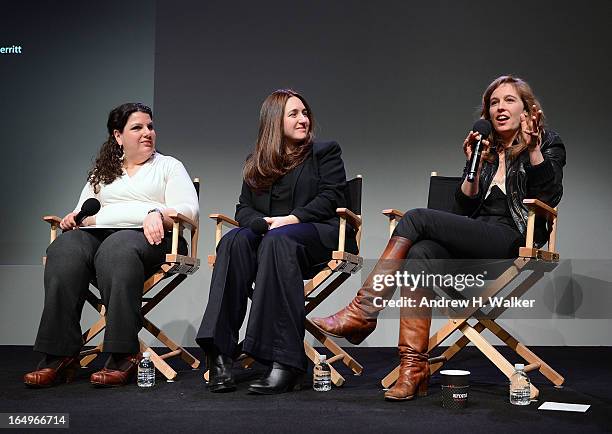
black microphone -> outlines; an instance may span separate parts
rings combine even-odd
[[[261,218],[256,218],[258,219],[253,220],[249,226],[250,226],[250,228],[255,234],[264,236],[269,230],[269,225],[265,219]]]
[[[492,128],[491,122],[487,120],[483,119],[479,119],[473,126],[472,131],[479,133],[481,137],[478,141],[472,148],[472,154],[470,162],[469,169],[467,177],[467,181],[471,183],[474,182],[479,165],[482,151],[482,141],[486,139],[490,135]]]
[[[100,203],[97,199],[93,198],[88,198],[82,205],[81,209],[75,217],[76,224],[79,226],[86,217],[92,216],[98,213],[101,207]]]

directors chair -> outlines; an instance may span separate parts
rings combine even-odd
[[[430,358],[430,374],[437,372],[445,362],[449,360],[471,341],[509,380],[514,371],[513,365],[492,345],[481,334],[486,328],[526,361],[525,372],[537,370],[556,386],[561,386],[564,381],[563,377],[516,338],[506,331],[496,320],[507,308],[503,306],[496,307],[485,313],[481,308],[473,306],[453,313],[445,311],[449,318],[446,324],[429,338],[429,352],[437,348],[457,329],[464,335],[446,349],[439,357]],[[520,298],[548,272],[552,271],[559,262],[559,255],[556,251],[557,210],[536,199],[525,199],[523,202],[529,211],[525,246],[520,248],[518,257],[511,266],[494,276],[494,280],[487,285],[482,297],[487,299],[501,293],[506,288],[521,274],[528,274],[505,298],[515,297]],[[436,172],[431,172],[430,182],[428,208],[452,212],[455,193],[463,178],[438,176]],[[547,220],[549,231],[547,249],[534,248],[534,232],[536,216]],[[390,235],[404,213],[395,209],[386,209],[381,212],[389,219]],[[398,380],[399,365],[381,381],[384,388],[389,388]],[[532,383],[531,388],[531,398],[538,397],[539,391]],[[458,293],[451,289],[455,299]]]
[[[157,326],[145,316],[190,275],[196,272],[200,265],[200,261],[197,256],[197,248],[199,227],[198,222],[194,221],[179,213],[169,215],[173,221],[171,253],[167,254],[165,261],[154,274],[145,281],[143,288],[142,309],[143,327],[162,343],[169,351],[163,354],[159,354],[139,339],[141,352],[148,351],[155,367],[170,381],[176,379],[177,373],[165,360],[178,356],[184,362],[194,369],[199,367],[200,361],[185,349],[170,338]],[[105,313],[106,309],[101,300],[90,288],[86,295],[86,301],[101,314],[99,318],[83,335],[83,346],[87,345],[101,332],[105,329],[106,324]],[[80,367],[87,367],[103,350],[103,345],[99,344],[94,347],[80,352]],[[190,250],[188,255],[178,255],[179,238],[187,227],[190,232]],[[51,225],[50,243],[57,238],[61,218],[54,216],[44,216],[43,220]],[[200,180],[194,177],[193,183],[199,198]],[[151,297],[143,297],[154,289],[160,289]],[[162,280],[167,282],[162,288],[156,287]]]
[[[306,316],[317,307],[353,274],[361,270],[363,259],[357,254],[352,254],[345,251],[345,246],[347,223],[356,230],[356,238],[358,249],[360,248],[362,221],[361,216],[362,176],[360,174],[347,182],[346,208],[338,208],[336,212],[340,220],[338,250],[334,251],[331,258],[314,277],[304,282],[305,310]],[[340,360],[358,376],[362,373],[363,367],[351,356],[330,338],[322,333],[307,316],[305,320],[305,330],[334,354],[326,361],[330,364],[332,381],[335,386],[341,386],[346,380],[331,364]],[[231,228],[239,226],[238,222],[222,214],[211,214],[208,216],[216,222],[216,228],[215,237],[217,246],[221,239],[223,225]],[[309,359],[316,364],[320,358],[320,353],[309,343],[305,339],[304,344],[305,352]],[[247,356],[241,356],[240,360],[243,367],[248,367],[254,363],[253,359]],[[214,266],[216,255],[208,255],[208,262],[210,266]],[[208,381],[208,370],[204,375],[205,380]]]

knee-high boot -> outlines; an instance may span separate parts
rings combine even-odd
[[[355,297],[350,304],[335,314],[325,318],[314,318],[313,322],[325,333],[337,337],[343,337],[353,344],[360,344],[376,327],[378,314],[383,308],[374,304],[374,298],[389,299],[395,290],[396,285],[385,285],[384,282],[380,282],[381,289],[374,289],[376,275],[392,275],[401,268],[412,244],[409,239],[398,236],[392,236],[374,268]]]
[[[400,359],[400,373],[397,381],[394,386],[385,393],[385,400],[410,400],[418,393],[419,396],[426,396],[430,374],[428,356],[429,335],[431,322],[431,309],[428,302],[426,306],[419,307],[422,300],[429,301],[431,292],[423,289],[418,289],[411,291],[407,288],[402,288],[402,297],[408,297],[415,300],[416,308],[402,307],[401,312],[398,348]]]

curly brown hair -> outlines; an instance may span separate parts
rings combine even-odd
[[[313,138],[314,120],[310,107],[304,98],[296,91],[289,89],[279,89],[270,94],[264,101],[260,110],[259,129],[258,137],[254,152],[248,157],[243,170],[243,178],[249,187],[255,191],[261,191],[270,188],[275,181],[303,162],[306,158],[310,150]],[[285,106],[290,97],[296,97],[300,99],[306,108],[310,124],[308,135],[295,152],[287,153],[288,144],[284,136],[283,127],[283,121]]]
[[[88,181],[93,188],[95,193],[98,193],[100,189],[100,184],[110,184],[116,179],[122,176],[123,172],[122,166],[123,162],[123,149],[117,142],[114,136],[115,129],[122,132],[131,114],[135,112],[141,112],[149,115],[153,120],[152,110],[146,105],[139,103],[125,103],[113,109],[109,114],[107,124],[108,138],[102,145],[96,158],[93,166],[88,173]]]

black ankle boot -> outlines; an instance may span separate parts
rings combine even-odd
[[[260,394],[278,394],[301,389],[304,373],[301,371],[283,364],[277,362],[273,362],[272,369],[262,378],[251,384],[248,390],[253,393]]]
[[[230,357],[220,353],[216,347],[212,347],[206,354],[207,367],[209,371],[209,381],[208,383],[210,391],[218,393],[235,391],[236,387],[232,373],[232,367],[233,361]]]

